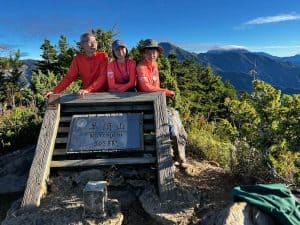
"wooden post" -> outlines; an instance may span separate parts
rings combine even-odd
[[[160,199],[163,201],[168,200],[172,200],[174,197],[174,190],[175,186],[174,179],[174,169],[171,154],[171,150],[169,130],[168,124],[166,100],[165,96],[160,92],[154,102],[156,134],[156,146],[158,178],[158,187]]]
[[[27,184],[22,202],[21,207],[38,207],[40,204],[40,200],[44,193],[46,193],[46,179],[48,178],[50,170],[50,165],[56,137],[58,127],[59,123],[60,113],[60,106],[58,103],[55,108],[52,107],[46,111],[40,133],[32,165],[30,170],[29,177],[27,181]]]

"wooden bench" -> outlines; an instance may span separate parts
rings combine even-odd
[[[49,100],[49,104],[45,114],[38,141],[35,154],[21,206],[24,207],[39,206],[41,198],[46,192],[46,182],[49,176],[51,168],[86,167],[96,167],[110,165],[130,165],[145,164],[157,168],[157,174],[158,192],[161,200],[172,199],[174,186],[174,172],[171,154],[171,150],[167,117],[166,102],[165,96],[161,93],[136,93],[97,93],[89,94],[80,99],[76,94],[66,95],[53,95]],[[100,153],[68,154],[66,150],[67,139],[70,131],[70,123],[73,115],[100,114],[106,114],[109,113],[142,113],[143,117],[143,151],[136,154],[123,154],[120,151],[118,154]]]

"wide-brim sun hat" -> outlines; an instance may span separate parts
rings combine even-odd
[[[163,48],[159,46],[156,40],[152,39],[146,39],[144,42],[141,50],[144,51],[146,49],[157,49],[160,54],[163,52]]]

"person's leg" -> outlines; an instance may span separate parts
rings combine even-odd
[[[172,108],[167,108],[168,114],[168,119],[170,134],[171,139],[173,143],[173,147],[175,159],[177,161],[180,163],[184,163],[186,162],[185,149],[187,138],[187,134],[182,124],[180,119],[179,114],[176,110]]]

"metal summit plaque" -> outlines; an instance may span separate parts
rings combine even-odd
[[[70,130],[67,143],[67,153],[84,152],[112,152],[120,150],[123,151],[142,151],[144,146],[143,145],[143,113],[117,113],[115,114],[100,114],[78,115],[73,115],[71,121]]]

